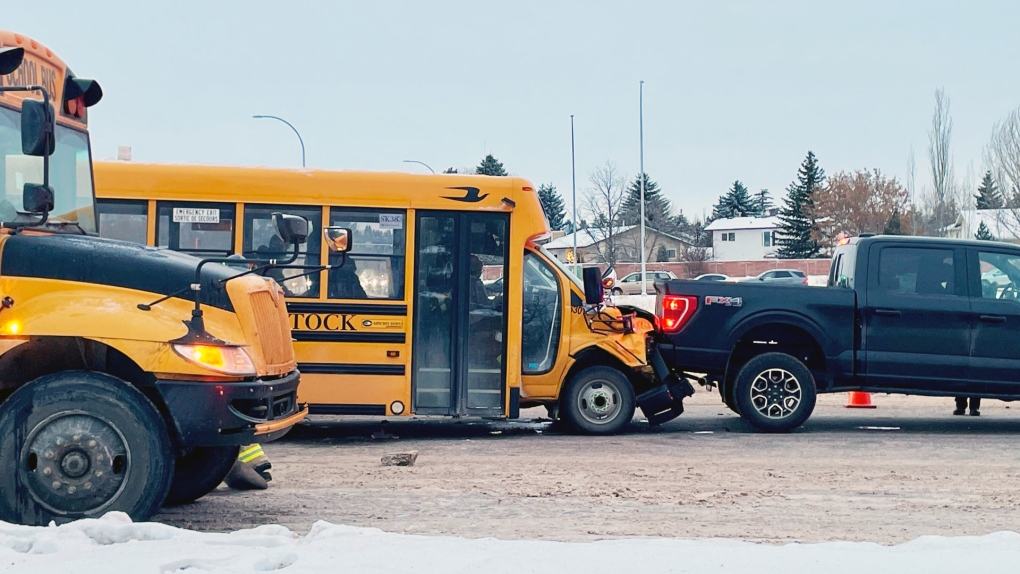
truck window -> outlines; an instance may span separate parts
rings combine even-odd
[[[1019,300],[1018,291],[1020,291],[1020,256],[1013,254],[1009,254],[989,252],[979,252],[981,299]]]
[[[879,251],[878,289],[894,294],[927,296],[938,295],[957,295],[954,277],[955,258],[953,250],[941,249],[886,247]]]

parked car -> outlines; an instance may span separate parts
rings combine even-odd
[[[713,273],[709,273],[700,275],[694,278],[694,280],[701,281],[726,281],[730,280],[730,277],[724,274]]]
[[[671,281],[657,285],[656,307],[660,329],[652,343],[674,376],[697,378],[717,386],[723,402],[755,428],[769,432],[791,431],[807,420],[815,405],[816,394],[855,391],[950,397],[962,395],[1020,401],[1020,246],[996,242],[899,236],[871,236],[852,239],[835,249],[826,287],[809,289],[785,285],[759,285]]]
[[[641,294],[641,272],[634,272],[625,276],[612,287],[612,295],[636,295]],[[665,281],[677,279],[677,276],[673,272],[667,271],[649,271],[646,275],[646,293],[655,293],[654,284],[655,281]]]
[[[808,285],[808,279],[806,275],[803,271],[793,269],[774,269],[762,273],[757,276],[747,279],[741,280],[740,283],[751,283],[788,284],[793,284]]]

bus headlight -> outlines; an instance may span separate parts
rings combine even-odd
[[[250,357],[241,347],[233,346],[222,346],[174,344],[173,348],[176,353],[186,360],[204,368],[228,375],[243,376],[256,375],[256,369]]]

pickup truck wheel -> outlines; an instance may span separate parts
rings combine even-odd
[[[237,460],[240,446],[221,446],[219,447],[197,447],[177,458],[172,482],[164,506],[173,506],[191,503],[216,489],[223,481]]]
[[[573,376],[565,390],[559,415],[576,431],[586,434],[612,434],[621,430],[632,420],[635,410],[635,395],[631,383],[623,373],[610,367],[598,366],[585,369]]]
[[[136,521],[147,520],[158,511],[166,496],[174,469],[174,459],[166,427],[155,406],[140,391],[124,381],[99,373],[73,371],[44,376],[16,390],[0,407],[0,520],[32,525],[45,525],[52,521],[62,523],[81,518],[98,517],[110,511],[123,511]]]
[[[750,425],[763,432],[787,432],[801,426],[812,413],[816,400],[816,387],[811,372],[802,362],[791,356],[783,353],[767,353],[753,358],[740,369],[735,382],[735,402],[738,412]]]

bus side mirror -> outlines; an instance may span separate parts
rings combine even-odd
[[[54,127],[53,120],[53,107],[49,103],[38,100],[25,100],[22,104],[21,125],[23,154],[40,157],[51,155],[55,149]]]
[[[298,216],[286,214],[278,212],[273,212],[272,217],[277,229],[278,234],[287,245],[298,245],[303,244],[307,241],[309,229],[309,223],[305,218]]]
[[[349,252],[352,246],[352,234],[351,229],[339,227],[324,227],[323,232],[324,238],[330,252],[335,253],[345,253]]]
[[[590,305],[597,305],[602,303],[604,299],[602,280],[600,270],[596,267],[589,267],[583,269],[582,273],[583,277],[583,282],[585,294],[585,302]]]
[[[26,183],[23,188],[23,208],[25,212],[36,214],[43,213],[48,213],[54,209],[54,191],[52,187],[40,184]]]

